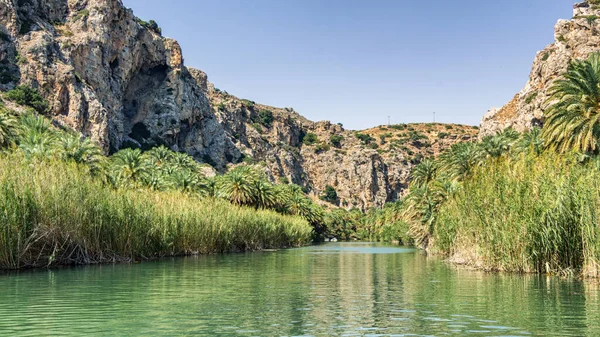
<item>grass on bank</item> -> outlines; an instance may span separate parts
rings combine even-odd
[[[205,176],[205,167],[186,154],[159,147],[144,153],[138,149],[125,149],[107,158],[94,143],[76,133],[56,128],[34,108],[48,105],[34,89],[20,86],[6,93],[3,98],[31,107],[19,113],[4,107],[0,98],[0,270],[68,264],[81,264],[137,260],[163,256],[239,251],[296,246],[310,242],[316,235],[325,233],[324,210],[304,194],[298,185],[273,185],[255,168],[247,166],[236,167],[226,174],[210,178]]]
[[[114,189],[91,177],[89,169],[80,165],[54,160],[27,159],[19,153],[0,155],[0,222],[2,226],[0,233],[0,268],[7,269],[47,266],[61,264],[83,264],[135,260],[164,256],[254,250],[268,248],[296,246],[310,242],[312,233],[312,227],[303,218],[281,215],[269,210],[258,210],[235,206],[225,201],[208,198],[203,200],[175,191],[160,192],[147,190]]]
[[[441,206],[433,233],[433,247],[457,262],[478,266],[484,269],[523,272],[555,273],[569,275],[599,276],[600,244],[598,221],[600,214],[600,160],[583,164],[578,161],[576,155],[569,158],[548,151],[539,157],[523,156],[516,158],[504,158],[490,165],[478,168],[453,198]]]

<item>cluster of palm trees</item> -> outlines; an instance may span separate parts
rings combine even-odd
[[[15,112],[0,106],[0,149],[9,150],[19,149],[26,157],[43,159],[58,158],[86,164],[95,170],[100,169],[103,157],[100,149],[88,139],[72,133],[55,129],[48,120],[40,116],[34,111],[28,111],[19,117]]]
[[[483,138],[481,142],[458,143],[454,145],[436,159],[426,159],[412,169],[409,191],[401,200],[388,204],[381,210],[373,210],[368,213],[365,220],[372,233],[385,233],[386,227],[393,225],[399,232],[394,233],[393,240],[406,241],[414,240],[417,244],[426,245],[435,224],[440,206],[447,200],[457,193],[463,181],[467,180],[475,171],[481,168],[492,170],[495,163],[501,158],[528,155],[539,156],[544,149],[544,143],[539,127],[528,132],[520,134],[510,128],[496,135]]]
[[[454,145],[437,159],[428,159],[416,166],[412,172],[410,189],[403,202],[401,217],[410,224],[410,235],[417,243],[425,245],[433,230],[440,206],[447,200],[455,195],[461,186],[462,182],[468,179],[474,172],[482,167],[486,170],[492,170],[495,163],[503,157],[516,157],[524,155],[538,155],[543,148],[543,141],[540,136],[540,130],[536,128],[529,132],[520,134],[509,128],[499,134],[483,138],[481,142],[459,143]]]
[[[516,157],[527,156],[534,159],[546,151],[556,151],[564,154],[577,152],[583,161],[597,155],[600,150],[600,53],[596,52],[591,54],[587,59],[573,61],[564,77],[556,81],[550,89],[543,129],[536,127],[527,132],[520,134],[510,128],[496,135],[483,138],[481,142],[459,143],[436,159],[428,159],[422,162],[413,169],[409,191],[403,200],[390,205],[366,218],[367,223],[376,230],[380,230],[384,224],[406,221],[410,225],[409,234],[417,243],[426,245],[435,225],[439,209],[444,202],[455,195],[463,182],[469,178],[475,170],[483,167],[489,174],[493,174],[495,164],[500,160],[509,160]],[[406,233],[397,233],[398,238]]]
[[[163,146],[157,147],[145,152],[138,149],[125,148],[109,157],[104,156],[100,148],[87,138],[76,134],[54,128],[47,119],[32,111],[19,115],[5,108],[0,108],[0,148],[11,151],[21,151],[26,157],[42,160],[57,160],[71,161],[89,167],[91,173],[116,188],[134,189],[139,188],[157,191],[176,190],[194,195],[200,198],[215,198],[224,199],[238,206],[252,207],[256,209],[271,209],[283,214],[301,216],[314,226],[317,234],[324,234],[326,230],[325,221],[332,218],[325,209],[308,197],[300,186],[292,184],[272,184],[257,167],[245,165],[237,166],[225,174],[207,178],[204,173],[204,166],[185,153],[175,152]]]

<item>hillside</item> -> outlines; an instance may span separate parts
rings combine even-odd
[[[567,69],[571,60],[578,59],[585,59],[590,53],[600,50],[600,3],[596,0],[589,0],[574,4],[573,17],[569,20],[562,19],[557,22],[554,31],[554,42],[536,54],[529,78],[524,88],[508,103],[500,109],[495,108],[488,111],[481,121],[481,136],[490,135],[507,128],[511,127],[518,131],[524,131],[543,124],[544,120],[544,111],[549,105],[548,99],[550,87]]]
[[[478,128],[469,126],[436,124],[401,124],[388,127],[382,126],[362,131],[345,130],[343,126],[326,121],[314,122],[308,120],[290,108],[277,108],[238,98],[209,85],[209,98],[215,114],[246,161],[263,162],[267,173],[273,181],[296,183],[304,187],[315,196],[319,196],[328,185],[335,188],[339,199],[338,205],[347,208],[357,207],[363,209],[373,206],[380,206],[395,199],[405,191],[412,167],[426,157],[434,156],[458,142],[475,140]]]
[[[0,90],[8,90],[20,84],[37,89],[50,103],[47,115],[55,124],[75,130],[98,143],[106,154],[127,147],[151,148],[158,145],[165,145],[174,150],[183,152],[222,171],[235,164],[245,162],[263,163],[270,180],[299,184],[316,198],[329,186],[335,188],[339,199],[336,204],[348,208],[356,207],[364,209],[396,199],[406,188],[410,170],[421,158],[436,154],[456,142],[470,140],[475,133],[474,128],[459,126],[425,125],[405,126],[407,130],[378,128],[356,133],[334,123],[309,121],[290,108],[275,108],[234,97],[223,91],[215,89],[204,72],[185,66],[182,51],[177,41],[162,36],[160,27],[153,21],[144,21],[138,18],[118,0],[30,0],[2,4],[0,8]]]

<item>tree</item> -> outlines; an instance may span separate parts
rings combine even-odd
[[[250,166],[238,166],[223,176],[219,182],[219,196],[237,205],[253,205],[256,201],[256,180],[258,179],[257,174]]]
[[[516,146],[516,149],[520,152],[526,152],[534,154],[538,156],[543,152],[544,146],[544,141],[542,137],[542,130],[538,127],[534,127],[531,131],[523,133],[521,137]]]
[[[59,140],[61,151],[61,157],[67,161],[73,161],[80,164],[86,164],[94,171],[100,170],[103,159],[102,152],[99,147],[94,144],[89,138],[82,138],[81,136],[72,134],[64,134]]]
[[[305,135],[304,136],[302,142],[306,145],[312,145],[319,141],[319,140],[316,134],[310,132]]]
[[[440,156],[440,167],[441,173],[451,180],[455,179],[462,180],[470,175],[474,168],[482,164],[483,160],[482,152],[477,143],[459,143],[452,146],[451,149]]]
[[[158,167],[163,167],[167,165],[173,159],[174,155],[173,151],[164,146],[160,146],[152,149],[146,152],[145,154],[148,158],[152,164]]]
[[[166,178],[168,178],[162,171],[158,170],[151,170],[143,176],[143,184],[152,190],[156,191],[160,191],[165,190],[171,187],[171,182]]]
[[[258,179],[255,183],[255,204],[256,208],[273,208],[276,204],[276,195],[272,184],[263,179]]]
[[[34,113],[28,113],[21,118],[21,125],[23,130],[22,135],[19,140],[19,147],[28,157],[49,158],[53,156],[57,151],[55,135],[53,131],[50,128],[50,122],[46,119]]]
[[[16,139],[20,132],[20,127],[17,118],[13,114],[6,110],[0,108],[0,147],[7,147],[13,145],[16,141]]]
[[[491,158],[499,158],[510,149],[510,145],[506,138],[505,138],[500,135],[496,135],[492,136],[487,136],[482,139],[481,145],[487,156]]]
[[[594,52],[585,60],[578,60],[572,61],[564,77],[554,82],[550,89],[548,103],[551,104],[545,113],[546,118],[543,130],[543,135],[546,145],[560,152],[576,151],[598,153],[598,141],[600,137],[600,52]]]
[[[27,86],[21,85],[7,92],[5,97],[9,100],[19,104],[28,106],[34,109],[39,113],[43,113],[47,111],[49,107],[48,102],[40,95],[38,91]]]
[[[137,182],[141,181],[150,171],[150,166],[143,155],[140,149],[133,149],[127,148],[118,152],[112,156],[112,168],[120,179],[131,180]]]
[[[36,112],[30,111],[24,115],[21,119],[21,124],[25,134],[31,132],[39,134],[50,133],[51,131],[51,126],[49,121],[46,118],[39,116]]]
[[[172,184],[174,188],[183,192],[189,192],[187,193],[197,192],[201,189],[203,185],[203,181],[201,177],[197,174],[189,170],[178,170],[171,177]]]
[[[414,168],[411,174],[412,179],[412,183],[416,186],[423,186],[428,184],[436,178],[438,166],[434,160],[429,159],[422,162]]]
[[[20,141],[19,148],[24,152],[27,157],[46,158],[46,159],[51,157],[55,154],[57,150],[56,146],[56,139],[52,133],[38,133],[32,130],[30,130],[24,134]]]
[[[192,157],[185,153],[181,152],[174,152],[170,161],[170,162],[175,168],[180,169],[188,169],[186,170],[196,171],[198,167],[198,164]]]
[[[340,135],[332,135],[330,138],[330,142],[334,147],[339,148],[341,147],[341,144],[344,139],[344,137]]]

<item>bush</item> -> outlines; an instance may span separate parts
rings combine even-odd
[[[253,123],[252,126],[260,133],[264,132],[263,131],[262,126],[258,123]]]
[[[252,101],[245,99],[244,99],[243,98],[242,103],[247,109],[253,109],[255,105],[255,103],[256,102]]]
[[[410,132],[409,133],[409,137],[410,141],[414,142],[418,141],[422,139],[427,139],[428,137],[423,134],[416,131],[412,131]]]
[[[319,140],[316,134],[309,132],[304,135],[302,142],[306,145],[313,145],[317,142],[319,141]]]
[[[372,143],[375,139],[369,135],[365,134],[362,134],[357,132],[355,135],[363,144],[364,145],[368,145]]]
[[[327,144],[323,143],[319,143],[315,148],[315,153],[319,154],[330,150],[330,146]]]
[[[332,135],[330,138],[330,144],[334,146],[335,147],[340,148],[341,146],[341,144],[344,139],[344,137],[340,135]]]
[[[85,20],[88,18],[90,13],[89,10],[85,9],[78,12],[73,19],[74,22],[78,21],[82,19]]]
[[[7,92],[5,97],[9,100],[21,105],[25,105],[31,107],[40,113],[45,113],[49,109],[49,105],[47,101],[40,95],[38,91],[27,86],[21,85]]]
[[[274,120],[274,116],[272,112],[268,110],[260,110],[258,114],[260,123],[265,126],[270,128],[271,127]]]
[[[136,18],[137,22],[143,27],[148,29],[160,35],[162,34],[162,30],[159,26],[156,21],[152,20],[151,20],[148,22],[145,21],[140,19],[141,18]]]

